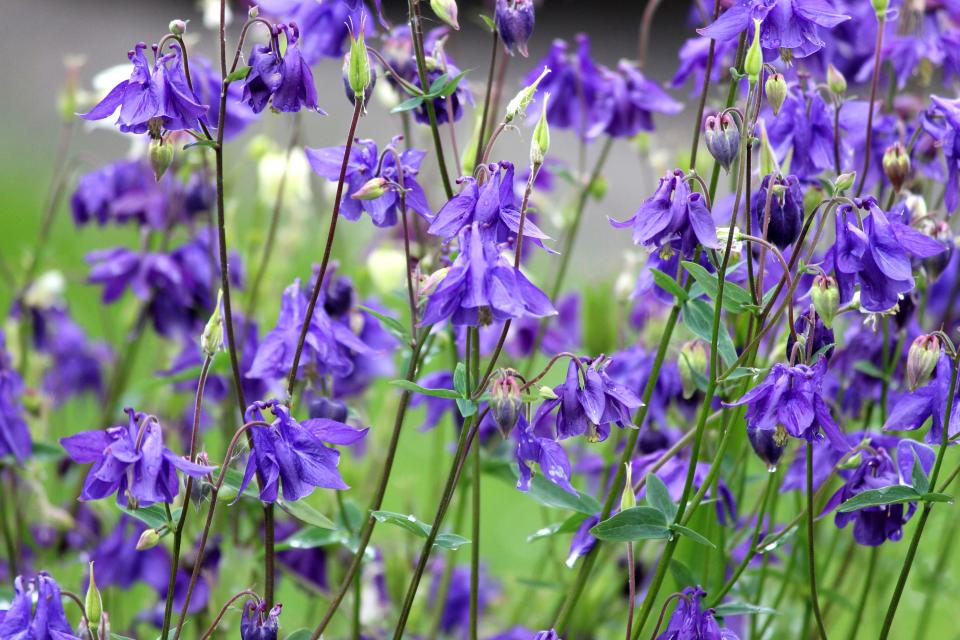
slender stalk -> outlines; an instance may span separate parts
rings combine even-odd
[[[689,168],[695,171],[698,152],[701,130],[703,126],[703,113],[708,95],[715,56],[715,41],[711,38],[704,73],[704,78],[702,86],[697,110],[694,115],[694,123],[693,138],[691,150]],[[720,0],[715,0],[713,17],[715,21],[719,15],[720,7]],[[640,46],[644,57],[646,53],[645,44]],[[650,3],[648,6],[656,3]]]
[[[492,35],[491,55],[487,78],[483,108],[481,115],[481,122],[476,145],[476,152],[474,160],[474,169],[479,164],[485,144],[486,127],[488,118],[490,113],[491,93],[492,93],[497,56],[499,49],[499,37],[498,30],[494,29]]]
[[[638,43],[638,65],[641,69],[644,68],[646,62],[653,18],[662,1],[663,0],[649,0],[646,4],[642,15]],[[715,42],[711,39],[709,56],[712,57]],[[708,61],[708,75],[710,64]]]
[[[2,535],[7,557],[8,573],[8,579],[19,575],[18,564],[19,555],[16,550],[14,538],[6,512],[8,506],[13,506],[14,502],[4,491],[0,504],[0,533]],[[11,469],[11,480],[16,479]],[[9,483],[12,487],[13,482]]]
[[[628,582],[628,608],[625,640],[630,640],[632,635],[634,614],[636,599],[636,581],[634,551],[634,546],[632,541],[627,541],[627,560]]]
[[[477,640],[478,636],[479,614],[480,543],[481,501],[481,446],[475,446],[473,451],[472,516],[471,561],[470,598],[469,610],[470,614],[469,635],[470,640]]]
[[[881,66],[881,57],[885,20],[884,16],[878,14],[877,32],[874,55],[874,66],[871,81],[870,97],[868,105],[864,160],[856,192],[857,198],[861,195],[863,190],[868,171],[870,167],[873,130],[872,124]]]
[[[856,640],[860,630],[860,624],[864,614],[868,596],[873,585],[875,571],[879,554],[880,546],[870,549],[870,558],[866,575],[863,582],[854,619],[851,627],[849,636],[850,640]]]
[[[813,481],[813,446],[811,441],[806,443],[806,464],[807,524],[807,550],[808,574],[811,606],[822,640],[827,640],[827,635],[818,599],[816,575],[814,529],[816,514],[813,504],[814,500]]]
[[[253,598],[256,602],[260,603],[260,598],[258,594],[251,590],[244,590],[234,595],[224,604],[215,618],[211,625],[201,638],[201,640],[206,640],[211,637],[229,608],[237,601],[246,596]],[[166,637],[162,635],[159,637],[163,638]]]

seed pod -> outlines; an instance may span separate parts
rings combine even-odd
[[[84,607],[88,624],[91,627],[96,627],[100,625],[103,610],[102,597],[95,583],[94,568],[94,562],[89,562],[89,582],[85,599]]]
[[[782,73],[773,73],[767,79],[764,86],[766,98],[775,116],[778,115],[787,95],[787,85]]]
[[[550,145],[550,136],[549,127],[547,119],[547,105],[550,95],[548,92],[543,98],[541,115],[534,129],[531,141],[530,158],[531,165],[538,167],[542,165]]]

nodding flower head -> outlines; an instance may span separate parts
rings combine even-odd
[[[257,603],[251,600],[246,602],[240,627],[241,633],[241,640],[277,640],[279,630],[279,616],[283,605],[277,604],[267,612],[265,602]]]
[[[500,370],[494,379],[491,386],[489,406],[494,421],[504,437],[512,430],[517,421],[519,414],[523,407],[523,402],[516,372],[512,370]]]
[[[533,0],[497,0],[495,11],[495,23],[499,36],[507,50],[512,52],[514,48],[524,57],[528,57],[527,42],[532,34],[535,22],[534,5]]]
[[[729,114],[716,114],[707,117],[704,124],[704,138],[707,149],[718,163],[728,172],[733,161],[739,153],[740,137],[740,129]]]
[[[802,228],[804,215],[803,195],[798,178],[792,175],[786,177],[770,174],[763,178],[759,189],[752,199],[752,204],[755,228],[766,234],[766,238],[782,250],[794,243],[798,238]]]
[[[304,58],[298,44],[300,31],[294,23],[277,25],[269,43],[252,47],[249,59],[250,70],[244,81],[242,101],[248,104],[255,113],[261,112],[269,104],[276,112],[297,112],[304,108],[316,111],[320,111],[317,105],[317,93],[311,69]],[[279,34],[284,33],[286,40],[286,49],[281,57],[280,53]]]

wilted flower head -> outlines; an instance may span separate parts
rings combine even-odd
[[[21,576],[17,576],[15,583],[15,594],[9,608],[0,619],[0,638],[18,640],[80,640],[74,633],[65,613],[61,600],[61,590],[56,581],[47,573],[41,571],[34,580],[28,582]],[[35,596],[37,601],[35,610],[32,603]]]

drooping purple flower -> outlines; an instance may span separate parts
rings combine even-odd
[[[462,186],[461,191],[443,205],[431,221],[428,232],[445,239],[456,237],[459,233],[476,222],[484,237],[498,243],[511,243],[516,241],[521,215],[514,187],[514,165],[509,162],[487,164],[489,179],[479,186],[473,177],[464,177],[457,180]],[[544,239],[550,239],[528,217],[524,222],[523,237],[542,248]]]
[[[931,427],[924,438],[928,443],[938,445],[942,442],[943,431],[946,427],[948,437],[953,437],[960,433],[960,394],[955,393],[953,405],[948,412],[947,401],[949,396],[951,375],[951,360],[944,352],[940,353],[933,378],[924,386],[913,391],[899,395],[891,404],[890,413],[883,428],[892,431],[907,430],[911,431],[919,429],[931,418]]]
[[[827,369],[826,358],[821,355],[813,366],[801,364],[791,366],[781,363],[775,363],[764,380],[736,401],[723,404],[729,406],[747,405],[745,417],[748,428],[767,432],[784,443],[787,435],[812,442],[822,439],[825,433],[832,446],[842,450],[848,449],[849,445],[833,419],[828,405],[822,396],[822,381]]]
[[[206,115],[210,131],[214,132],[219,122],[220,100],[222,81],[220,71],[215,69],[208,58],[198,55],[190,58],[192,76],[197,95],[201,101],[209,105],[209,110]],[[226,111],[224,119],[224,139],[229,140],[240,134],[259,117],[242,99],[243,89],[241,82],[231,82],[227,88]]]
[[[247,376],[267,380],[277,380],[289,375],[309,302],[297,279],[284,290],[276,326],[261,341]],[[370,353],[371,349],[346,325],[329,317],[321,304],[317,304],[314,310],[304,342],[302,356],[299,363],[299,372],[309,367],[320,375],[334,374],[347,375],[352,371],[353,363],[349,353]]]
[[[549,437],[538,436],[528,423],[524,414],[521,411],[513,431],[516,442],[514,454],[519,473],[517,489],[521,491],[528,491],[533,472],[533,465],[538,465],[545,478],[569,493],[577,496],[577,492],[570,483],[571,467],[567,454],[559,442]]]
[[[395,136],[380,155],[376,142],[372,140],[358,140],[352,145],[345,176],[344,191],[340,212],[346,219],[357,221],[365,210],[376,227],[393,227],[398,221],[400,199],[397,188],[388,188],[380,197],[373,199],[356,199],[352,197],[369,181],[375,178],[382,178],[391,183],[400,183],[395,159],[399,155],[402,169],[406,206],[427,219],[432,214],[424,190],[416,179],[426,152],[418,149],[406,149],[401,152],[400,138]],[[344,152],[344,146],[317,148],[306,148],[305,152],[312,168],[318,175],[334,182],[338,181]]]
[[[435,324],[448,318],[455,325],[484,326],[492,322],[525,317],[545,317],[556,313],[547,296],[528,280],[525,275],[502,255],[495,244],[484,239],[478,223],[474,222],[471,226],[463,229],[459,236],[460,252],[449,271],[429,296],[421,321],[423,325]]]
[[[607,370],[611,360],[602,357],[594,360],[581,360],[583,371],[576,361],[570,361],[565,382],[553,389],[557,399],[544,401],[537,410],[533,419],[534,430],[540,435],[553,434],[558,440],[584,435],[592,442],[605,440],[609,433],[611,424],[616,424],[622,428],[632,424],[632,412],[643,404],[632,391],[609,376]],[[555,409],[556,415],[550,424]]]
[[[99,500],[115,493],[119,504],[124,505],[131,501],[143,507],[159,502],[171,503],[179,492],[178,470],[194,478],[199,478],[213,471],[214,467],[194,463],[164,447],[162,429],[156,418],[127,408],[128,424],[107,429],[85,431],[60,439],[60,443],[74,462],[93,465],[88,473],[80,496],[80,500]]]
[[[91,343],[82,327],[74,321],[66,307],[56,306],[47,309],[33,310],[34,343],[38,351],[50,355],[51,364],[44,373],[42,387],[58,406],[70,398],[88,391],[99,394],[103,391],[102,365],[112,356],[109,347],[103,343]]]
[[[835,337],[833,330],[825,325],[812,307],[808,312],[798,316],[794,323],[794,330],[803,348],[802,354],[809,358],[822,351],[825,358],[829,361],[834,351]],[[785,357],[789,360],[794,349],[794,339],[792,333],[788,337],[785,353]]]
[[[932,104],[923,114],[921,122],[924,131],[937,142],[938,146],[942,149],[948,172],[944,202],[948,211],[952,213],[960,203],[960,134],[960,98],[950,99],[932,95],[931,100]]]
[[[850,17],[838,12],[825,0],[740,0],[720,15],[718,19],[706,27],[698,30],[701,35],[720,41],[736,40],[742,32],[749,30],[751,38],[753,19],[762,19],[760,27],[760,43],[765,52],[765,58],[770,61],[780,55],[788,55],[794,58],[804,58],[820,50],[824,45],[819,28],[832,29]]]
[[[703,609],[701,601],[706,594],[698,585],[684,588],[665,630],[657,636],[657,640],[737,640],[737,635],[728,629],[721,628],[714,616],[714,610],[710,608]]]
[[[663,363],[650,400],[645,425],[635,425],[643,429],[644,434],[657,432],[645,427],[652,422],[664,426],[672,424],[668,418],[668,410],[672,407],[676,407],[686,414],[696,407],[694,399],[684,400],[682,383],[676,361],[671,360]],[[613,354],[611,363],[607,368],[608,375],[614,380],[630,389],[637,397],[641,395],[650,376],[655,359],[655,353],[637,345]]]
[[[760,187],[751,199],[753,221],[752,222],[756,235],[763,236],[782,250],[794,243],[799,236],[803,225],[804,215],[803,194],[797,177],[793,175],[785,177],[778,175],[770,174],[763,177]],[[768,197],[770,201],[769,212],[769,221],[767,221],[767,201]],[[773,188],[770,194],[771,182]]]
[[[702,87],[708,59],[710,46],[710,38],[699,37],[688,39],[681,47],[678,55],[679,65],[670,83],[671,88],[680,88],[689,78],[693,77],[694,92],[699,92]],[[732,65],[737,46],[736,39],[717,41],[714,51],[715,62],[712,67],[710,81],[715,82],[721,78],[721,74]]]
[[[887,448],[878,444],[861,451],[861,462],[855,469],[838,471],[845,481],[824,507],[824,513],[828,513],[844,502],[864,491],[895,485],[911,485],[915,465],[918,460],[924,475],[928,475],[933,467],[935,453],[931,448],[911,440],[903,440],[896,444],[896,464]],[[895,541],[902,537],[902,528],[910,519],[918,507],[915,502],[909,502],[868,507],[849,512],[838,512],[835,516],[836,527],[843,528],[850,522],[854,521],[853,536],[857,543],[867,546],[879,546],[888,540]]]
[[[24,417],[22,402],[24,390],[24,383],[18,372],[12,365],[10,355],[7,350],[5,333],[0,328],[0,458],[10,455],[21,465],[32,453],[32,443],[29,429]]]
[[[74,633],[65,613],[61,600],[61,590],[56,581],[46,572],[41,572],[32,581],[26,582],[23,576],[18,576],[15,581],[15,594],[9,609],[0,618],[0,638],[12,640],[80,640]],[[35,596],[37,601],[35,610],[32,603]]]
[[[609,220],[615,228],[632,227],[632,237],[634,244],[658,248],[662,248],[676,240],[680,240],[681,252],[684,256],[692,256],[697,245],[715,249],[719,248],[715,224],[702,193],[692,192],[681,170],[676,169],[662,177],[654,194],[644,201],[633,216],[623,221]]]
[[[792,87],[777,116],[767,128],[770,141],[778,160],[782,163],[789,157],[790,172],[802,180],[811,180],[824,170],[835,168],[834,147],[834,126],[833,107],[828,105],[820,93],[815,90],[805,92],[795,86]],[[846,146],[841,149],[842,158],[846,157]],[[845,137],[841,135],[841,145]]]
[[[240,626],[241,634],[241,640],[277,640],[279,631],[279,616],[281,612],[282,605],[278,604],[274,606],[267,612],[266,603],[262,602],[258,604],[253,601],[247,601],[244,607],[244,611]]]
[[[250,70],[244,82],[243,88],[242,101],[248,104],[254,113],[260,113],[269,103],[273,109],[282,112],[298,112],[303,108],[319,112],[317,101],[317,93],[312,73],[298,46],[299,31],[296,25],[279,25],[269,44],[254,46],[249,57]],[[278,38],[280,30],[285,33],[287,42],[282,58],[278,53],[280,49]]]
[[[88,120],[100,120],[111,116],[119,109],[118,125],[122,132],[141,134],[150,131],[153,137],[159,137],[161,130],[171,131],[196,129],[207,110],[188,85],[183,71],[181,52],[178,44],[171,44],[171,52],[161,55],[155,51],[155,60],[152,70],[144,52],[148,45],[141,42],[127,54],[134,67],[130,78],[115,86],[102,101],[87,113],[79,116]]]
[[[507,50],[511,53],[515,47],[523,57],[527,57],[527,42],[533,32],[535,21],[534,0],[497,0],[494,17],[496,28],[500,38]]]
[[[178,180],[171,174],[164,175],[159,182],[155,178],[152,170],[146,162],[139,160],[121,160],[101,167],[80,177],[70,202],[74,221],[79,227],[93,221],[102,226],[111,222],[120,224],[131,222],[157,229],[167,228],[171,221],[171,206]]]
[[[670,115],[679,113],[684,106],[672,98],[655,82],[646,78],[634,64],[622,59],[614,70],[601,67],[602,89],[594,106],[596,122],[587,131],[588,137],[592,138],[604,134],[614,138],[630,138],[641,132],[654,130],[653,114],[658,113]]]
[[[238,496],[243,493],[256,472],[261,479],[260,500],[269,503],[277,501],[281,490],[286,501],[296,501],[312,493],[315,488],[348,489],[338,470],[339,451],[327,444],[347,445],[356,443],[366,435],[368,429],[357,429],[336,421],[324,418],[306,420],[299,422],[290,415],[289,409],[275,400],[254,402],[246,411],[246,420],[266,422],[263,412],[268,409],[274,418],[270,427],[260,426],[251,427],[249,432],[253,443]]]
[[[348,24],[360,25],[363,21],[372,25],[371,14],[363,2],[326,1],[320,2],[313,0],[261,0],[258,4],[263,11],[274,17],[297,24],[300,32],[299,47],[307,64],[312,66],[324,58],[338,58],[343,56],[346,51],[346,42],[349,35]],[[379,14],[379,0],[377,4]]]

